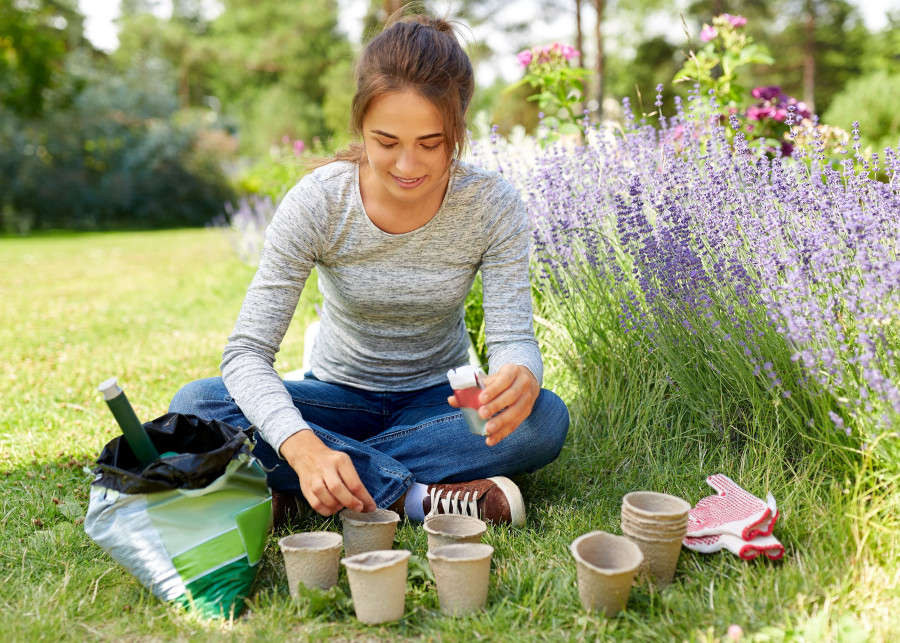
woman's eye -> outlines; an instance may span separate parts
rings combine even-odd
[[[396,146],[396,143],[387,144],[377,139],[375,139],[377,143],[381,148],[386,149],[390,149]]]
[[[433,151],[439,148],[441,144],[441,142],[439,142],[432,146],[426,145],[423,144],[423,148],[428,151]]]

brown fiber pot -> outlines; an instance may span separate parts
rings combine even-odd
[[[427,557],[435,579],[441,610],[445,615],[460,616],[481,610],[485,606],[489,589],[491,560],[493,549],[490,545],[479,543],[464,543],[439,546],[428,550]]]
[[[429,550],[444,545],[468,543],[479,543],[487,528],[486,523],[476,517],[452,514],[442,514],[426,517],[423,527],[427,534]]]
[[[639,547],[625,537],[613,535],[603,531],[592,531],[577,538],[571,543],[570,550],[576,562],[579,597],[584,608],[601,612],[608,616],[614,616],[626,606],[634,578],[643,560],[643,556]]]
[[[623,515],[621,521],[624,531],[626,524],[631,533],[645,534],[649,537],[666,539],[673,537],[686,535],[687,527],[687,522],[677,523],[658,523],[648,520],[636,520],[628,515]]]
[[[278,541],[284,558],[290,593],[293,598],[298,595],[298,585],[303,585],[310,588],[328,589],[337,583],[341,548],[343,540],[341,534],[330,532],[305,532],[288,535]]]
[[[684,534],[667,539],[659,538],[649,538],[639,533],[629,532],[627,525],[623,525],[623,533],[640,548],[644,558],[641,574],[647,576],[657,589],[665,589],[673,580],[681,550]]]
[[[626,494],[623,499],[622,511],[642,518],[658,520],[678,521],[686,517],[691,506],[687,501],[672,495],[649,491],[638,491]]]
[[[412,552],[405,550],[367,551],[341,560],[346,569],[356,616],[359,621],[368,624],[375,624],[399,620],[404,615],[408,561]]]
[[[357,512],[347,509],[340,512],[343,527],[344,549],[345,557],[350,557],[363,552],[379,550],[388,550],[392,548],[395,533],[400,518],[396,512],[377,507],[374,511],[365,513]]]

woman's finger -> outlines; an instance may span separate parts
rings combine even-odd
[[[338,463],[336,471],[337,479],[334,483],[336,487],[331,490],[335,497],[347,507],[357,511],[372,511],[375,507],[375,502],[363,484],[350,459],[346,458]]]
[[[324,479],[320,479],[307,490],[301,484],[301,490],[312,508],[321,515],[326,516],[332,515],[338,511],[343,507],[330,491],[327,484]]]
[[[528,414],[529,405],[521,399],[491,418],[491,419],[485,427],[489,437],[493,438],[492,443],[498,442],[514,431],[526,418]]]
[[[527,396],[529,392],[529,388],[527,379],[523,377],[516,377],[504,389],[494,389],[490,391],[491,399],[480,407],[479,414],[483,419],[487,419],[516,403],[522,396]]]

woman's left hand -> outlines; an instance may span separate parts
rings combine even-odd
[[[484,419],[490,418],[486,426],[487,436],[486,445],[494,446],[513,432],[530,414],[540,391],[540,386],[532,372],[525,366],[513,364],[505,364],[495,373],[484,378],[485,387],[478,398],[482,405],[478,410],[479,416]],[[447,398],[451,406],[460,408],[454,395]]]

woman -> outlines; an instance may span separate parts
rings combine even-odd
[[[466,141],[465,114],[475,86],[471,64],[446,20],[415,16],[394,22],[368,44],[357,66],[357,91],[352,104],[351,131],[363,140],[308,174],[285,196],[268,230],[261,260],[223,355],[222,377],[193,382],[177,393],[168,410],[260,429],[254,453],[268,469],[277,523],[284,519],[288,501],[302,496],[318,514],[331,515],[346,507],[360,512],[386,506],[419,521],[430,511],[465,513],[493,522],[521,526],[526,520],[521,492],[507,475],[538,470],[559,455],[569,426],[568,411],[558,396],[541,388],[542,360],[533,332],[528,265],[530,234],[525,210],[515,190],[499,176],[458,160]],[[469,433],[447,379],[447,370],[468,362],[463,303],[479,269],[482,273],[489,370],[477,413],[488,420],[486,438]],[[309,372],[302,381],[282,382],[272,364],[293,315],[304,284],[313,267],[317,267],[323,307]]]

